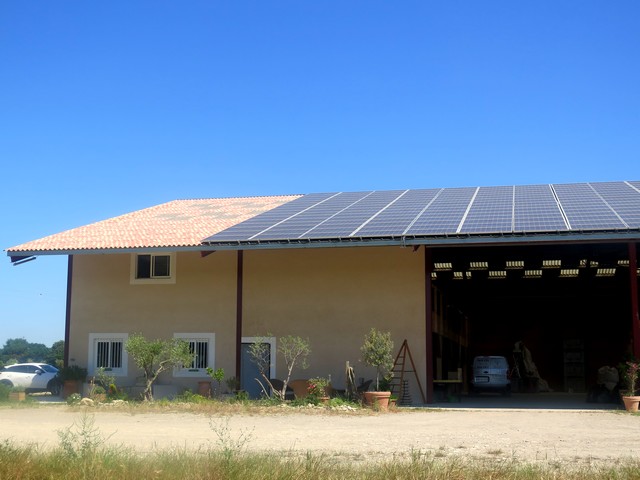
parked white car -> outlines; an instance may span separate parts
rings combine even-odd
[[[56,376],[58,372],[57,368],[48,364],[38,363],[24,363],[6,366],[0,369],[0,383],[4,384],[10,387],[23,387],[27,392],[50,391],[54,396],[60,393],[60,382]]]

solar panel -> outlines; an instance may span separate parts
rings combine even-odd
[[[326,240],[353,238],[396,238],[400,237],[454,235],[561,232],[572,230],[591,230],[640,228],[640,181],[570,184],[376,191],[309,194],[248,220],[206,239],[204,243],[276,242]]]
[[[380,212],[365,225],[363,225],[355,235],[365,237],[372,237],[394,235],[401,235],[424,209],[442,189],[417,189],[407,191],[396,199],[393,203],[389,204],[386,209]]]
[[[572,230],[591,230],[624,228],[625,225],[589,184],[582,183],[580,184],[562,184],[553,186],[562,207],[567,217],[570,226]]]
[[[451,234],[455,234],[477,188],[449,188],[442,191],[434,200],[432,204],[426,209],[409,229],[406,235]]]
[[[463,223],[459,231],[463,233],[496,233],[511,232],[513,223],[513,202],[514,188],[511,186],[507,187],[480,187]]]
[[[299,238],[312,229],[334,217],[340,212],[361,201],[373,192],[348,192],[344,193],[340,193],[300,213],[300,214],[290,218],[256,236],[252,239],[261,240],[286,239],[295,239]]]
[[[562,231],[568,229],[551,187],[550,185],[530,185],[526,186],[516,186],[514,198],[514,232],[537,232]]]
[[[362,225],[403,193],[403,191],[377,191],[371,193],[357,202],[306,232],[302,237],[325,238],[336,238],[349,237],[353,233]]]
[[[640,227],[640,192],[627,183],[621,182],[603,182],[601,183],[592,183],[591,186],[603,199],[619,216],[627,226],[634,228]]]
[[[335,193],[318,193],[305,195],[236,225],[216,234],[204,240],[205,243],[212,241],[232,241],[247,240],[262,231],[282,221],[330,198],[338,194]]]

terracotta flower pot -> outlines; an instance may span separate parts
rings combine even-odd
[[[209,398],[211,397],[211,382],[207,381],[199,381],[198,384],[198,394],[204,397]]]
[[[377,406],[379,409],[384,411],[388,410],[389,400],[392,392],[386,391],[387,392],[367,391],[369,392],[364,392],[365,402],[368,405],[373,407]]]
[[[76,393],[80,393],[80,382],[76,380],[65,380],[63,384],[62,394],[62,398],[64,399],[68,398],[71,394]]]
[[[622,397],[625,407],[626,411],[631,412],[633,413],[638,412],[639,408],[640,400],[640,396],[624,396]]]

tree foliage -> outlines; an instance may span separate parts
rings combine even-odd
[[[308,357],[311,353],[311,349],[309,340],[296,336],[287,336],[279,338],[277,352],[284,357],[286,370],[286,375],[281,389],[274,388],[267,373],[270,371],[270,345],[265,338],[260,337],[253,343],[249,346],[249,354],[251,359],[257,366],[261,376],[269,387],[280,400],[284,400],[288,384],[292,373],[296,365],[303,369],[308,368]]]
[[[51,348],[41,343],[30,343],[24,338],[11,338],[6,340],[5,345],[0,350],[0,364],[7,364],[33,362],[38,362],[49,363],[55,366],[60,366],[54,361],[59,357],[62,361],[64,353],[64,341],[61,340],[53,344]]]
[[[194,358],[189,346],[189,343],[184,340],[174,338],[169,340],[164,340],[160,339],[150,340],[146,339],[142,334],[134,334],[130,336],[125,344],[125,348],[138,367],[143,370],[145,381],[145,389],[143,393],[145,400],[153,401],[152,388],[153,384],[161,373],[175,367],[181,368],[190,365]]]
[[[48,363],[55,366],[59,368],[63,366],[64,358],[65,343],[62,339],[61,341],[54,342],[50,349],[50,353],[47,362]]]
[[[380,384],[380,377],[390,372],[393,367],[393,358],[392,354],[394,346],[390,332],[380,332],[373,327],[365,337],[365,341],[361,348],[361,352],[363,356],[362,360],[367,364],[376,368],[376,390],[379,390]]]

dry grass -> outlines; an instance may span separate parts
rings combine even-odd
[[[100,405],[94,409],[108,409],[132,414],[195,413],[218,419],[210,423],[213,440],[195,452],[176,448],[143,454],[123,447],[106,447],[106,441],[90,420],[91,415],[84,415],[82,421],[60,433],[60,444],[53,448],[44,448],[38,445],[18,445],[9,441],[0,442],[0,479],[77,479],[98,478],[121,479],[135,478],[166,479],[265,479],[269,478],[288,479],[454,479],[532,480],[537,479],[580,480],[605,479],[640,479],[640,461],[636,459],[619,460],[605,465],[581,461],[534,464],[511,458],[501,458],[502,450],[488,449],[480,456],[450,454],[445,447],[428,451],[412,450],[372,459],[368,457],[347,452],[331,454],[315,454],[293,451],[250,454],[246,448],[251,439],[251,431],[243,432],[244,436],[231,435],[223,419],[237,415],[286,415],[292,413],[350,415],[385,415],[368,409],[343,410],[320,407],[274,405],[270,402],[224,401],[197,400],[189,402],[171,402],[161,401],[150,403],[128,402]],[[6,404],[1,408],[42,408],[45,404]],[[94,408],[69,407],[80,412],[88,412]]]
[[[513,462],[504,463],[478,460],[467,462],[456,459],[441,459],[430,454],[412,453],[407,461],[391,458],[384,462],[375,464],[355,462],[351,463],[339,458],[324,455],[286,456],[245,454],[240,444],[226,450],[224,445],[210,448],[194,453],[178,450],[165,451],[144,455],[121,449],[105,449],[96,444],[86,449],[69,447],[49,451],[41,450],[35,445],[20,447],[7,442],[0,444],[0,478],[5,480],[50,478],[71,480],[94,478],[125,479],[134,478],[157,479],[267,479],[271,478],[300,480],[321,478],[329,480],[336,479],[469,479],[518,480],[551,479],[557,480],[640,479],[640,463],[631,460],[611,467],[582,467],[564,470],[558,467],[543,467]],[[78,445],[83,441],[80,434]]]

